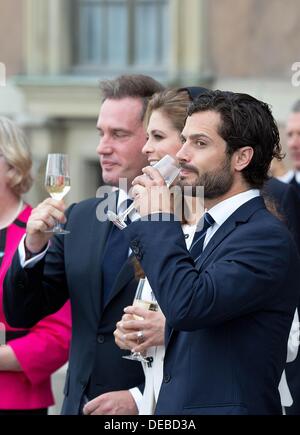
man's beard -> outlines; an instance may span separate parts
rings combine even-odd
[[[199,171],[195,167],[188,165],[182,164],[182,168],[193,170],[194,173],[197,173],[197,178],[195,182],[191,185],[186,181],[184,179],[180,180],[178,184],[184,189],[184,193],[190,196],[196,197],[203,194],[202,186],[204,189],[204,199],[215,199],[227,193],[232,186],[233,182],[233,175],[231,172],[231,160],[229,156],[225,158],[223,164],[217,169],[205,172],[206,173],[199,174]]]

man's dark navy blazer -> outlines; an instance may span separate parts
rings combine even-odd
[[[12,265],[5,280],[4,301],[5,314],[9,323],[14,327],[30,327],[47,315],[56,311],[70,298],[72,310],[72,338],[69,365],[64,391],[65,397],[62,414],[79,414],[83,394],[87,388],[97,395],[110,391],[123,390],[138,386],[144,382],[144,375],[141,366],[121,357],[129,352],[121,351],[115,344],[113,333],[116,323],[122,317],[124,307],[132,304],[137,283],[130,257],[117,276],[109,299],[104,308],[102,298],[103,294],[102,289],[101,266],[106,243],[112,223],[98,221],[96,215],[99,199],[91,199],[77,204],[69,209],[67,227],[71,233],[65,237],[55,236],[45,258],[32,269],[21,269],[18,252],[14,257]],[[112,262],[115,254],[111,252]],[[93,385],[88,382],[92,377]]]
[[[278,210],[289,229],[298,248],[299,254],[300,252],[300,189],[295,180],[290,184],[284,183],[272,177],[266,184],[263,190],[264,194],[271,199],[274,200]],[[290,407],[286,407],[285,411],[287,415],[300,415],[300,352],[299,351],[296,359],[286,365],[286,375],[288,384],[293,400],[293,405]],[[300,287],[300,280],[298,275],[297,280]],[[298,313],[300,310],[300,302],[299,300],[298,309]]]
[[[296,278],[299,274],[300,262],[296,247],[286,227],[266,210],[263,199],[259,197],[249,201],[236,210],[215,233],[195,265],[187,250],[179,222],[135,222],[124,231],[136,252],[167,321],[166,350],[163,381],[156,409],[156,414],[282,414],[278,386],[287,357],[287,342],[294,313],[299,297],[299,289]]]

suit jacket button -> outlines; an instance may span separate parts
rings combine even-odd
[[[104,336],[102,335],[98,335],[97,337],[97,341],[99,344],[103,344],[105,340]]]
[[[165,374],[163,380],[164,383],[169,383],[171,379],[171,376],[169,374]]]

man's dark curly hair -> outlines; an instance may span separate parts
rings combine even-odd
[[[235,151],[242,147],[249,146],[253,148],[254,154],[250,164],[242,171],[245,181],[253,188],[261,188],[268,177],[268,172],[270,164],[273,158],[281,160],[284,156],[281,149],[279,131],[269,106],[265,103],[256,99],[250,95],[216,90],[218,91],[208,91],[200,96],[189,106],[188,115],[190,116],[197,112],[212,111],[219,113],[222,121],[219,127],[218,133],[225,141],[227,145],[227,155],[232,156]]]

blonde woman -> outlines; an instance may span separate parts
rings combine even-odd
[[[47,414],[47,408],[54,403],[50,380],[50,375],[67,361],[71,328],[70,308],[68,303],[55,314],[47,317],[29,329],[20,329],[12,328],[8,325],[4,316],[2,303],[3,283],[5,275],[11,263],[20,240],[25,233],[26,224],[31,212],[31,207],[23,201],[22,195],[28,191],[32,184],[31,168],[32,164],[31,156],[22,131],[9,119],[0,116],[0,298],[0,320],[6,331],[6,345],[0,346],[0,415],[23,414]]]

